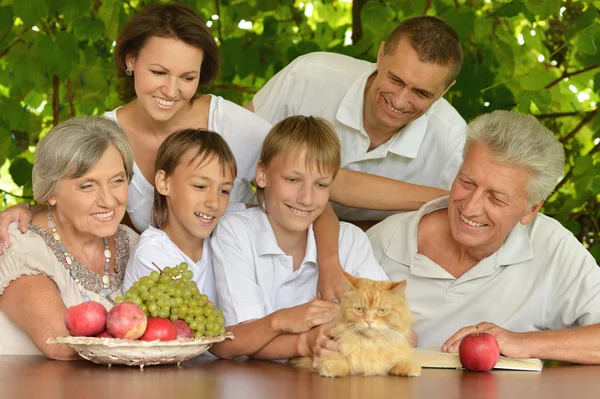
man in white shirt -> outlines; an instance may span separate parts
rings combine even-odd
[[[293,114],[320,116],[334,124],[342,145],[342,168],[364,172],[418,185],[448,189],[461,163],[461,152],[464,142],[465,122],[453,107],[442,97],[454,83],[462,63],[462,49],[457,35],[450,25],[436,17],[424,16],[404,20],[380,46],[377,65],[334,53],[313,53],[297,58],[268,82],[246,107],[273,124]],[[393,213],[335,206],[338,218],[351,221],[380,220]],[[383,187],[372,195],[381,195],[387,191]],[[380,184],[392,184],[385,181]]]
[[[374,227],[368,233],[376,256],[391,280],[407,280],[407,295],[416,320],[414,327],[422,346],[441,345],[444,351],[456,352],[463,337],[478,330],[488,332],[497,338],[503,355],[520,358],[534,357],[582,363],[600,363],[600,298],[600,269],[591,255],[573,235],[553,219],[538,213],[546,198],[551,194],[564,170],[564,149],[553,134],[533,117],[505,111],[496,111],[477,118],[468,125],[463,164],[452,186],[449,197],[431,201],[419,211],[392,216]]]

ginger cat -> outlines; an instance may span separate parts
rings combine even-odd
[[[360,279],[345,273],[346,294],[341,303],[341,309],[336,319],[335,336],[339,352],[325,354],[319,361],[318,373],[326,377],[341,377],[349,375],[382,375],[419,376],[422,368],[412,360],[412,349],[409,342],[413,317],[410,312],[405,294],[406,281],[397,282]],[[308,358],[295,359],[292,363],[300,367],[311,368],[312,359]]]

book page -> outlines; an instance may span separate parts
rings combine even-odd
[[[413,349],[413,359],[424,368],[454,368],[458,369],[462,368],[458,353],[450,353],[442,352],[440,347],[433,346],[431,347],[421,347]],[[518,370],[531,371],[541,371],[543,367],[543,362],[539,359],[518,359],[501,356],[500,357],[494,369]]]

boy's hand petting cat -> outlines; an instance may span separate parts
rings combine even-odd
[[[276,312],[273,321],[273,326],[274,330],[283,333],[293,333],[297,334],[304,333],[315,327],[332,321],[339,310],[339,305],[335,303],[319,299],[315,299],[307,303],[290,308],[282,309]]]
[[[442,346],[442,351],[447,352],[457,352],[461,341],[466,336],[477,331],[489,333],[495,337],[499,345],[501,354],[505,356],[516,358],[528,358],[532,357],[527,349],[526,342],[527,333],[518,333],[504,329],[492,323],[484,322],[478,323],[480,324],[465,327],[459,330],[446,341]]]
[[[315,327],[308,331],[300,335],[299,348],[298,353],[303,357],[313,357],[313,369],[318,365],[317,358],[328,352],[336,351],[338,350],[336,342],[333,340],[335,331],[334,328],[334,321]]]
[[[339,303],[343,297],[345,292],[343,281],[344,278],[343,273],[343,269],[338,260],[337,264],[330,263],[325,267],[319,267],[319,270],[317,286],[317,297],[325,300]]]
[[[8,229],[9,225],[14,222],[19,222],[19,229],[23,234],[27,231],[29,222],[32,220],[32,214],[29,208],[29,204],[23,203],[9,207],[0,213],[0,256],[3,252],[3,248],[2,243],[7,249],[11,243],[9,242]]]

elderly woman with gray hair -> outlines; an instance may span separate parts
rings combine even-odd
[[[46,345],[47,338],[68,334],[64,324],[65,311],[69,307],[90,300],[96,301],[110,309],[114,297],[119,294],[130,250],[137,241],[137,234],[127,227],[119,224],[124,215],[128,192],[128,185],[132,175],[133,156],[128,141],[115,122],[99,117],[77,117],[55,127],[42,139],[37,147],[33,172],[33,191],[35,200],[48,205],[48,212],[36,213],[25,234],[19,232],[17,222],[8,227],[12,244],[0,258],[0,355],[13,354],[43,354],[52,359],[68,360],[77,358],[76,352],[66,345]]]

